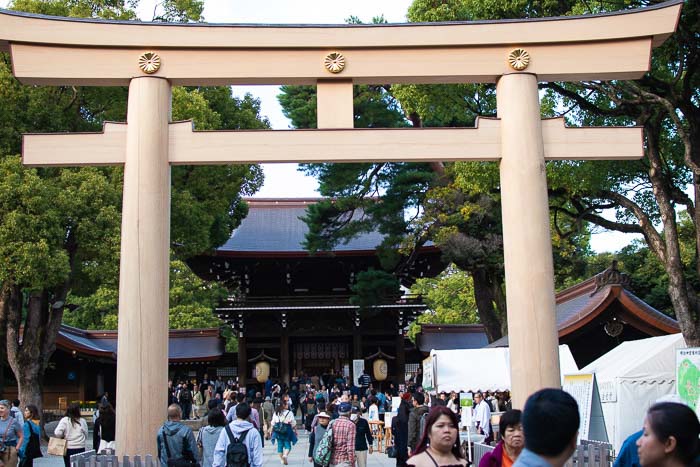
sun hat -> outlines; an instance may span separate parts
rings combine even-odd
[[[330,419],[332,417],[329,415],[324,411],[322,412],[321,412],[316,416],[319,418],[326,418]]]

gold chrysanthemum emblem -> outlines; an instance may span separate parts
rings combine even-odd
[[[337,52],[332,52],[327,55],[324,60],[324,65],[326,69],[330,72],[335,74],[341,72],[345,67],[345,57],[341,53]]]
[[[146,52],[141,54],[138,61],[139,67],[144,73],[148,74],[152,74],[159,70],[161,65],[161,61],[160,56],[153,52]]]
[[[528,52],[523,49],[519,48],[511,51],[508,57],[508,62],[511,67],[512,68],[519,71],[524,70],[529,64],[530,60],[530,56]]]

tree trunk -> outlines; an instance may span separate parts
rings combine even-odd
[[[36,405],[42,418],[43,427],[43,379],[49,360],[55,349],[55,342],[59,331],[63,312],[62,308],[54,309],[49,303],[47,291],[32,292],[29,296],[26,315],[22,328],[22,290],[15,285],[10,291],[7,309],[7,354],[8,362],[18,383],[18,392],[21,405],[32,404]]]
[[[475,299],[480,320],[484,328],[490,343],[496,340],[503,336],[501,323],[496,314],[494,306],[496,299],[493,293],[493,284],[485,269],[478,269],[471,272],[473,280]]]
[[[0,342],[6,342],[7,340],[6,326],[7,322],[7,308],[9,304],[9,288],[3,284],[0,290]],[[4,393],[5,375],[4,371],[6,358],[6,346],[0,345],[0,397],[5,398]]]
[[[650,164],[649,171],[649,177],[653,187],[653,192],[661,214],[663,233],[663,252],[652,249],[662,261],[669,279],[668,292],[682,333],[688,345],[694,347],[700,345],[700,334],[698,317],[695,292],[686,280],[684,265],[681,256],[678,227],[676,218],[676,214],[669,190],[667,181],[663,175],[665,171],[660,153],[660,141],[659,134],[662,122],[658,117],[649,119],[645,125],[645,132],[647,143],[647,155]],[[695,191],[699,188],[696,184]]]

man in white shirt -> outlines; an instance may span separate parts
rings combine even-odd
[[[487,444],[493,439],[491,431],[490,418],[491,420],[491,410],[488,403],[484,399],[482,392],[477,392],[474,396],[474,400],[475,404],[474,409],[474,419],[477,428],[477,432],[486,436],[484,443]]]

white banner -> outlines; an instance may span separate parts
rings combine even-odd
[[[353,382],[355,386],[360,386],[359,382],[359,378],[362,374],[364,370],[364,360],[362,359],[356,359],[358,360],[353,360]]]

